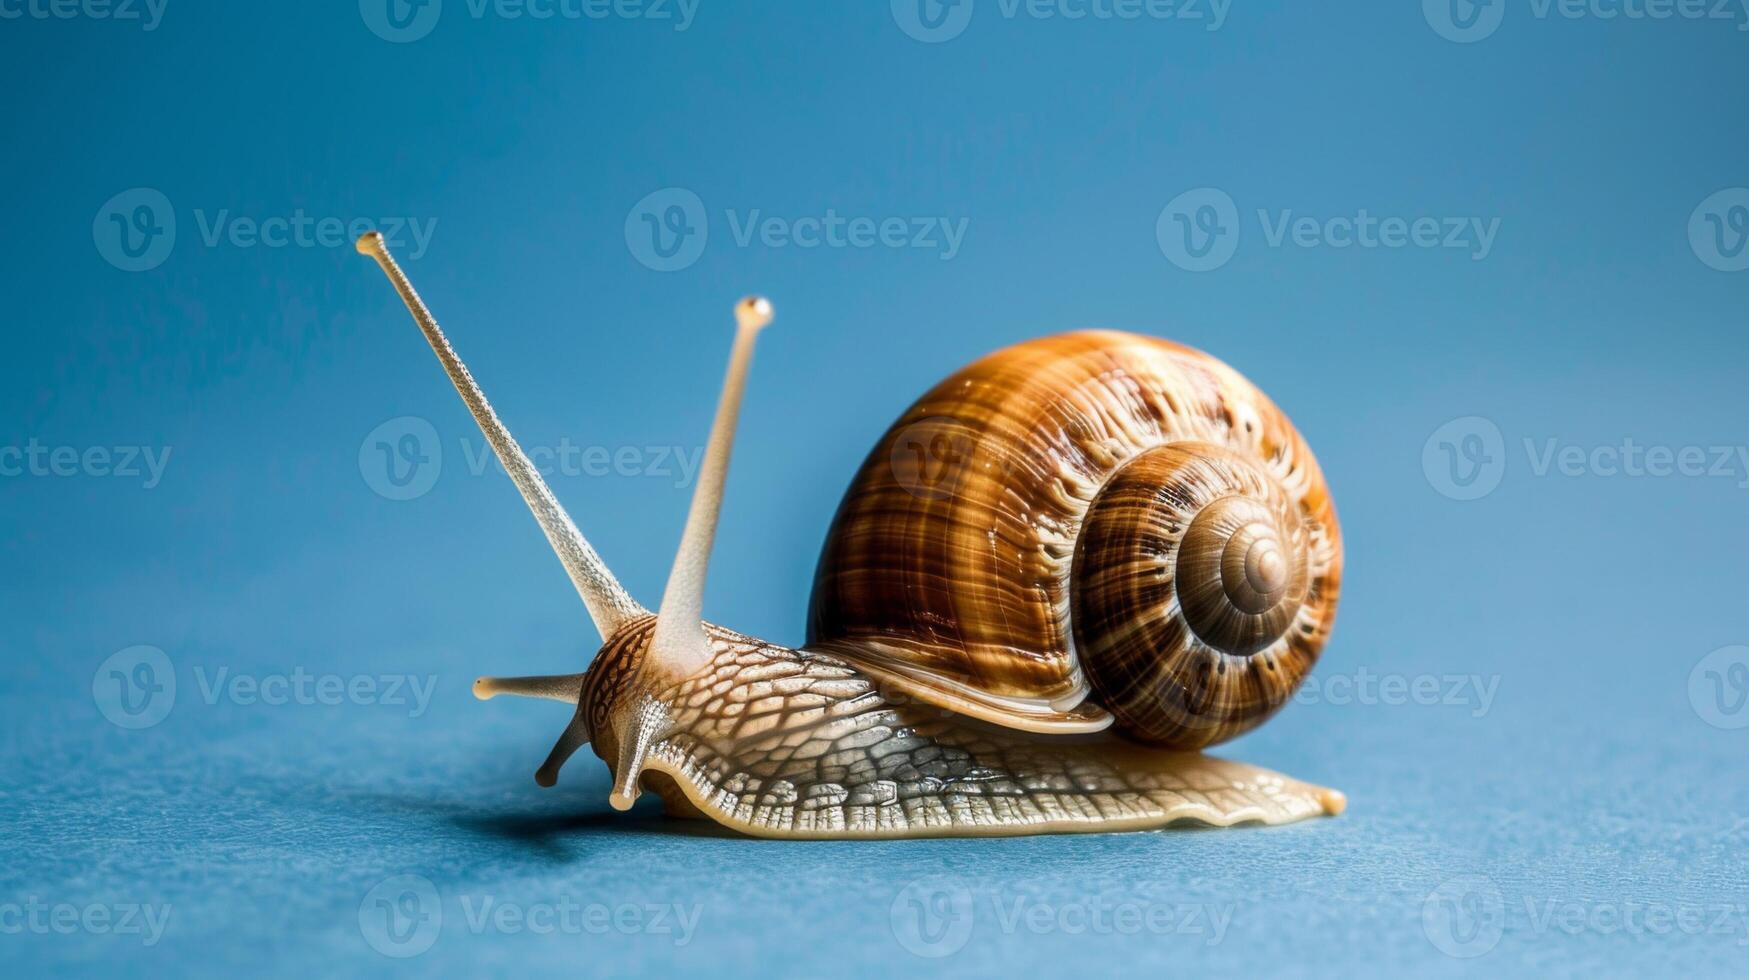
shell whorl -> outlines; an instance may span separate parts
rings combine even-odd
[[[1325,595],[1313,596],[1312,544],[1296,507],[1275,481],[1237,451],[1208,443],[1187,442],[1158,447],[1131,459],[1114,475],[1090,507],[1077,545],[1073,621],[1078,650],[1100,703],[1116,717],[1119,728],[1142,742],[1194,749],[1228,739],[1263,722],[1289,698],[1317,657],[1311,643],[1326,617]]]
[[[1333,621],[1343,559],[1335,512],[1316,461],[1293,425],[1256,387],[1216,358],[1168,341],[1111,331],[1086,331],[1028,341],[989,355],[941,381],[893,424],[850,484],[823,550],[811,602],[808,646],[852,660],[921,699],[1005,726],[1040,732],[1092,731],[1113,724],[1140,741],[1183,747],[1210,745],[1259,724],[1284,703],[1315,661]]]

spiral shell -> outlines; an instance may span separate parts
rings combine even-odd
[[[820,558],[810,610],[808,646],[844,656],[919,699],[1009,727],[1042,732],[1094,731],[1112,724],[1140,741],[1186,748],[1213,744],[1257,725],[1285,703],[1315,662],[1334,619],[1341,572],[1341,532],[1317,462],[1287,418],[1246,379],[1207,354],[1157,339],[1109,331],[1086,331],[1026,342],[989,355],[944,380],[900,417],[870,453],[843,499]]]
[[[1291,695],[1317,655],[1302,639],[1319,633],[1318,609],[1306,605],[1313,582],[1306,525],[1285,493],[1238,452],[1206,443],[1178,443],[1145,451],[1120,468],[1089,509],[1075,558],[1073,622],[1079,655],[1092,680],[1099,702],[1116,716],[1121,730],[1150,743],[1190,749],[1226,740],[1260,723]]]

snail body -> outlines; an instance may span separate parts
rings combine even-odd
[[[1260,725],[1286,702],[1316,661],[1333,621],[1341,574],[1340,530],[1317,463],[1288,419],[1250,383],[1213,357],[1162,340],[1109,331],[1084,331],[1019,344],[983,358],[940,383],[893,423],[853,478],[822,549],[803,647],[782,647],[701,621],[702,592],[735,425],[755,338],[771,317],[764,300],[743,301],[727,376],[680,548],[658,613],[647,612],[613,578],[510,436],[377,235],[358,241],[390,278],[553,545],[605,641],[585,674],[477,680],[476,695],[516,694],[574,703],[577,710],[535,778],[548,787],[577,748],[590,743],[615,776],[610,803],[624,810],[648,787],[674,815],[707,818],[744,833],[775,837],[906,837],[1151,829],[1178,821],[1282,823],[1343,810],[1342,794],[1198,751]]]
[[[1187,820],[1220,827],[1248,821],[1277,824],[1343,810],[1343,795],[1262,769],[1194,752],[1158,750],[1104,734],[1075,738],[1041,736],[972,720],[886,689],[875,676],[836,656],[781,647],[714,626],[706,627],[713,653],[707,668],[678,683],[643,668],[655,622],[649,617],[629,623],[606,643],[585,677],[583,699],[595,750],[616,774],[612,805],[629,808],[641,782],[660,796],[670,814],[706,818],[749,835],[785,838],[873,838],[1010,835],[1055,832],[1145,830]]]

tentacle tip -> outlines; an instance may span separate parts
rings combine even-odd
[[[767,298],[759,296],[749,296],[740,301],[736,307],[736,316],[739,326],[746,329],[759,330],[768,325],[774,317],[774,311],[771,303]]]
[[[544,766],[537,771],[534,778],[536,783],[543,788],[551,788],[556,785],[557,779],[557,771]]]
[[[499,693],[495,685],[495,679],[490,677],[479,677],[473,682],[472,691],[475,698],[482,701],[490,700]]]
[[[622,812],[630,810],[638,795],[635,789],[631,790],[617,789],[609,795],[609,803],[616,810]]]
[[[384,238],[380,231],[373,230],[360,235],[355,244],[356,250],[362,255],[373,257],[384,253],[386,247]]]
[[[1321,789],[1318,794],[1318,798],[1326,815],[1337,816],[1343,813],[1347,807],[1347,798],[1345,794],[1335,789]]]

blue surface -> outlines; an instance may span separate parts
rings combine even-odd
[[[0,957],[25,974],[316,976],[832,972],[854,975],[1130,973],[1742,975],[1749,958],[1749,654],[1743,599],[1749,361],[1734,215],[1749,179],[1744,21],[1538,16],[1536,3],[1486,6],[1466,34],[1438,5],[1231,4],[1220,22],[1039,19],[978,0],[960,34],[933,44],[904,4],[706,3],[689,22],[511,18],[450,0],[427,35],[403,44],[371,4],[177,2],[154,25],[79,17],[0,19],[4,320],[0,325],[0,447],[20,449],[1,478]],[[472,701],[473,675],[579,670],[594,646],[583,611],[501,472],[470,465],[483,444],[379,275],[342,243],[263,246],[234,220],[417,218],[401,256],[523,443],[627,455],[619,473],[579,456],[554,489],[635,594],[656,599],[690,489],[649,447],[701,446],[728,344],[728,303],[758,289],[778,303],[749,394],[705,612],[713,620],[781,642],[799,642],[812,566],[840,488],[887,421],[928,384],[980,353],[1032,335],[1094,324],[1158,333],[1210,350],[1249,374],[1293,416],[1322,460],[1344,521],[1349,567],[1339,628],[1302,702],[1223,752],[1348,791],[1347,815],[1281,829],[891,844],[757,842],[606,808],[606,768],[581,756],[551,792],[529,778],[567,716],[561,705]],[[736,239],[756,208],[761,216],[966,219],[958,246],[835,248]],[[1282,216],[1354,217],[1480,219],[1488,249],[1272,246]],[[1169,202],[1202,187],[1227,195],[1238,246],[1218,269],[1194,273]],[[135,731],[110,668],[134,678],[142,644],[162,651],[177,694],[161,722]],[[1629,474],[1609,455],[1637,447],[1725,449],[1719,476]],[[707,206],[704,250],[663,258],[642,220],[691,201]],[[155,203],[176,216],[174,247],[130,257],[113,223]],[[373,447],[423,433],[443,462],[399,488]],[[320,704],[322,687],[380,677],[433,685],[424,708],[362,687]],[[92,447],[148,447],[164,469],[116,476]],[[310,676],[305,703],[259,704],[247,684]],[[166,917],[156,935],[118,934],[143,907]]]

